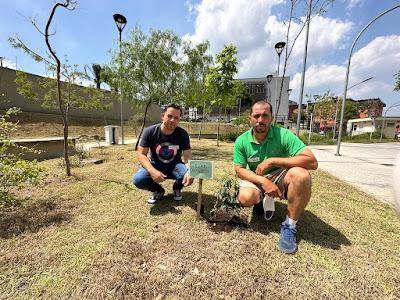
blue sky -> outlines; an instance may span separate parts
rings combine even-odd
[[[57,34],[51,37],[51,43],[61,57],[66,53],[70,63],[77,63],[82,69],[85,64],[97,63],[102,64],[109,62],[110,58],[106,51],[118,46],[118,32],[112,17],[114,13],[124,14],[128,22],[122,37],[138,23],[145,32],[150,28],[175,31],[179,36],[198,42],[207,39],[211,42],[211,54],[215,55],[223,49],[224,44],[237,46],[239,72],[236,78],[262,77],[277,70],[278,57],[274,48],[275,42],[285,41],[285,23],[288,19],[290,1],[278,0],[130,0],[80,0],[78,9],[74,11],[59,9],[54,17],[53,26]],[[399,0],[337,0],[327,7],[327,12],[314,18],[311,23],[304,93],[310,94],[323,94],[328,90],[339,95],[343,93],[346,68],[350,48],[359,31],[372,19],[386,10],[400,4]],[[393,76],[400,68],[400,8],[388,13],[372,24],[361,36],[357,43],[352,56],[349,83],[349,87],[373,75],[373,79],[348,91],[348,96],[355,99],[380,98],[389,106],[400,102],[400,92],[392,92],[395,81]],[[39,27],[43,30],[54,2],[50,0],[33,1],[29,0],[2,0],[0,12],[0,56],[5,58],[2,65],[38,74],[46,74],[43,65],[34,61],[20,50],[12,49],[7,39],[15,33],[30,47],[42,55],[46,55],[44,39],[29,22],[28,17],[35,18]],[[291,80],[290,86],[293,90],[290,98],[298,102],[299,96],[304,40],[303,33],[296,43],[290,60],[287,74]],[[299,17],[305,17],[306,9],[304,4],[298,7],[296,11]],[[400,115],[400,106],[389,109],[388,115]],[[294,30],[299,25],[293,24]]]

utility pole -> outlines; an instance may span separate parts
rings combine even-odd
[[[301,118],[302,106],[303,93],[304,87],[305,75],[306,67],[307,55],[308,43],[309,31],[310,19],[312,3],[312,0],[309,0],[309,4],[306,23],[307,21],[306,34],[305,47],[303,59],[303,66],[301,84],[299,97],[298,110],[297,122],[296,131],[296,136],[299,137],[300,127]]]

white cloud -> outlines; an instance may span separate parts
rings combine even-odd
[[[196,32],[191,36],[184,36],[197,43],[207,39],[211,42],[211,53],[214,55],[222,50],[224,45],[234,44],[238,51],[238,78],[263,76],[267,73],[277,71],[278,57],[274,48],[275,43],[285,40],[286,27],[285,20],[278,20],[276,16],[271,15],[272,6],[282,4],[282,0],[267,1],[259,0],[248,1],[244,0],[231,1],[227,0],[204,0],[195,6],[197,12],[196,25]],[[315,62],[345,45],[348,40],[347,35],[351,29],[352,23],[317,16],[312,21],[310,29],[309,50],[309,62]],[[305,35],[303,31],[296,43],[289,61],[288,74],[296,72],[301,64],[304,48]],[[292,23],[291,39],[293,40],[300,28],[300,23]],[[281,71],[284,56],[281,55]]]
[[[393,91],[395,79],[393,77],[400,67],[400,36],[391,35],[378,37],[352,55],[351,63],[350,67],[348,88],[370,77],[374,78],[347,91],[347,96],[356,99],[365,99],[378,97],[389,105],[397,95]],[[318,65],[312,65],[307,69],[304,92],[312,94],[320,94],[324,93],[328,90],[339,95],[343,93],[345,76],[347,65],[347,60],[343,66],[322,64]],[[290,85],[293,90],[298,93],[300,86],[301,74],[297,73],[293,78]],[[294,99],[298,99],[294,92]]]
[[[350,10],[357,6],[360,6],[364,5],[365,0],[348,0],[344,2],[347,2],[347,6],[346,9],[349,10]]]
[[[3,59],[2,64],[3,67],[6,67],[12,69],[16,69],[16,63],[7,59]]]

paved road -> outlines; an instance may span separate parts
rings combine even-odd
[[[320,168],[364,191],[374,196],[381,201],[394,205],[393,183],[393,173],[395,164],[395,160],[400,150],[400,142],[393,143],[371,144],[341,143],[340,152],[341,156],[335,156],[337,145],[313,145],[309,147],[316,157]],[[400,180],[395,184],[400,184]]]

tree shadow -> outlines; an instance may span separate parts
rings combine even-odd
[[[297,241],[306,240],[326,248],[337,250],[343,245],[347,246],[352,244],[340,231],[323,221],[313,213],[305,210],[302,215],[298,224],[298,232],[296,236]],[[153,215],[162,215],[170,213],[180,214],[181,212],[175,208],[181,206],[188,206],[192,208],[194,212],[193,217],[196,218],[197,208],[196,201],[197,203],[198,194],[194,192],[186,192],[182,191],[183,201],[179,202],[174,201],[171,194],[165,196],[163,200],[153,205],[149,212]],[[272,219],[268,221],[264,220],[264,216],[251,215],[248,228],[266,235],[272,232],[280,233],[280,226],[286,216],[287,204],[276,201],[275,206],[276,211]],[[210,212],[213,208],[217,198],[213,195],[203,193],[201,202],[204,206],[204,214],[201,216],[208,221],[210,216]]]
[[[37,233],[41,228],[50,226],[54,224],[59,224],[65,221],[69,221],[71,217],[69,212],[71,208],[60,207],[56,200],[52,199],[47,199],[43,200],[39,200],[25,203],[22,207],[15,207],[4,209],[0,211],[0,238],[7,239],[12,238],[26,232]]]
[[[306,210],[301,214],[301,216],[297,226],[298,232],[296,236],[297,241],[306,240],[326,248],[337,250],[343,245],[347,246],[351,244],[347,237],[338,230],[330,225],[326,223],[314,214]],[[275,202],[275,213],[272,219],[268,221],[265,220],[263,215],[259,216],[253,215],[249,223],[249,227],[265,235],[268,235],[270,231],[280,233],[280,225],[285,219],[286,215],[287,205],[280,202]]]
[[[170,213],[175,214],[179,214],[182,212],[175,207],[184,206],[188,206],[192,208],[197,213],[197,208],[196,204],[198,196],[198,194],[194,192],[185,192],[183,189],[182,193],[183,199],[182,201],[174,201],[172,194],[165,195],[163,200],[155,203],[150,209],[150,215],[164,215]],[[205,208],[205,216],[212,209],[216,200],[216,196],[206,194],[202,194],[202,203]],[[196,214],[193,215],[196,217]]]

